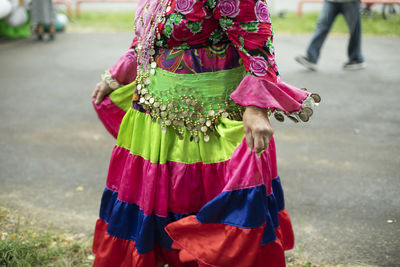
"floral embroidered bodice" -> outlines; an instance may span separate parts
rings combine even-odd
[[[160,47],[178,49],[184,50],[202,47],[210,47],[214,46],[219,47],[224,44],[233,44],[240,56],[249,74],[260,77],[264,77],[271,81],[276,81],[278,74],[274,56],[273,39],[270,18],[266,2],[261,0],[172,0],[171,9],[166,15],[165,23],[160,23],[158,27],[162,37],[156,42],[156,46]],[[135,27],[146,27],[139,22]]]
[[[171,0],[171,8],[166,14],[164,21],[157,26],[159,34],[155,41],[157,67],[176,73],[188,74],[229,69],[244,65],[247,74],[237,88],[230,96],[236,104],[243,106],[257,106],[261,108],[269,108],[279,121],[283,121],[283,114],[287,116],[294,121],[307,121],[311,115],[315,100],[319,102],[320,98],[305,91],[285,83],[280,78],[276,63],[273,42],[273,32],[267,4],[265,0]],[[136,36],[129,51],[110,69],[111,75],[122,84],[130,83],[135,79],[137,63],[136,58],[136,46],[140,31],[136,31]],[[135,26],[136,30],[147,26],[139,19]]]

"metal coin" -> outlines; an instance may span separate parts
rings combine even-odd
[[[155,69],[151,69],[150,72],[151,75],[155,75],[156,72]]]
[[[210,116],[214,116],[215,115],[215,111],[211,109],[210,111],[209,109],[208,115]]]
[[[160,108],[162,111],[166,110],[166,105],[164,104],[163,103],[160,107]]]
[[[166,9],[167,14],[169,11],[170,13],[171,8],[169,5]]]
[[[138,84],[137,87],[138,90],[141,90],[142,89],[142,85],[140,84]]]
[[[194,108],[196,111],[200,112],[201,108],[201,106],[197,104],[196,104]]]
[[[230,115],[226,112],[223,112],[222,115],[223,118],[226,118]]]
[[[201,129],[201,131],[205,133],[206,131],[207,133],[208,128],[206,126],[202,126]]]
[[[150,98],[149,100],[150,104],[152,104],[156,101],[155,100],[154,98]]]
[[[149,54],[153,56],[154,54],[155,56],[156,51],[154,49],[150,49],[149,52]]]
[[[171,103],[168,104],[168,109],[172,109],[173,108],[173,104]]]
[[[145,83],[146,85],[147,83],[147,85],[151,83],[151,79],[150,78],[146,78]]]
[[[139,101],[142,105],[145,101],[145,98],[143,97],[141,97]]]
[[[306,111],[303,110],[299,112],[298,115],[300,119],[304,122],[307,122],[309,120],[309,116]]]
[[[199,141],[199,136],[196,135],[194,138],[194,140],[197,144]]]
[[[161,117],[163,117],[163,118],[167,117],[167,112],[166,111],[162,111],[161,113]]]
[[[275,119],[280,122],[284,122],[284,115],[282,113],[276,112],[274,114]]]
[[[165,123],[167,126],[170,126],[172,122],[170,121],[172,120],[166,120]]]
[[[158,124],[162,125],[163,123],[163,119],[159,118],[158,120]]]
[[[293,121],[293,122],[297,123],[300,121],[298,119],[292,116],[288,115],[287,117]]]
[[[206,135],[205,134],[203,140],[204,138],[204,142],[209,142],[210,138],[210,136]]]
[[[206,122],[206,126],[209,127],[212,125],[212,121],[211,120],[207,120]]]
[[[307,116],[311,117],[313,115],[313,111],[312,108],[308,107],[306,107],[302,109],[309,115]]]
[[[151,95],[150,94],[146,94],[145,96],[145,100],[149,100],[151,97]]]
[[[167,128],[166,127],[162,127],[161,131],[163,132],[161,133],[166,133],[167,132]]]
[[[206,122],[206,119],[204,118],[200,118],[199,121],[202,125],[203,124]]]
[[[155,102],[154,105],[154,107],[158,108],[160,105],[160,103],[159,102]]]
[[[310,96],[314,99],[315,103],[320,103],[321,99],[320,95],[315,93],[311,94]]]
[[[157,67],[157,63],[156,62],[152,62],[151,64],[151,68],[155,69]]]

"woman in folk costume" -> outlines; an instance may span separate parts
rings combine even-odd
[[[308,121],[315,103],[320,101],[319,96],[281,82],[275,62],[271,24],[266,2],[257,0],[144,0],[139,2],[135,22],[136,35],[130,50],[108,71],[103,74],[103,81],[97,85],[92,95],[96,111],[110,133],[118,138],[112,154],[106,186],[101,203],[100,216],[96,225],[93,248],[96,256],[94,266],[131,266],[148,267],[168,265],[172,267],[195,266],[248,267],[257,266],[285,266],[284,251],[293,247],[294,239],[289,216],[285,209],[283,193],[277,171],[275,149],[269,117],[272,113],[280,122],[286,116],[295,121]]]

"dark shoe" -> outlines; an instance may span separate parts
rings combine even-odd
[[[349,62],[348,62],[343,65],[343,69],[346,70],[359,70],[364,69],[366,68],[366,64],[365,62],[351,61]]]
[[[50,34],[49,37],[49,41],[54,41],[55,39],[55,35],[54,34]]]
[[[43,35],[39,34],[37,36],[37,40],[39,41],[43,41]]]
[[[300,64],[309,70],[314,71],[318,70],[317,69],[317,68],[316,64],[310,61],[307,57],[303,56],[298,56],[294,58],[296,59],[295,60]]]

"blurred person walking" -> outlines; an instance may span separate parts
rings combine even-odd
[[[349,61],[342,66],[346,70],[357,70],[365,68],[366,66],[361,50],[362,38],[360,6],[360,0],[325,0],[317,23],[317,27],[311,39],[311,41],[307,49],[306,56],[297,56],[295,60],[308,69],[314,71],[316,70],[316,66],[319,59],[321,48],[338,14],[342,14],[346,21],[350,34],[350,38],[348,46],[348,55]]]
[[[31,19],[32,23],[36,24],[36,32],[38,40],[43,40],[44,31],[44,25],[49,25],[49,40],[55,40],[55,30],[56,14],[53,2],[53,0],[32,0],[31,15]]]

